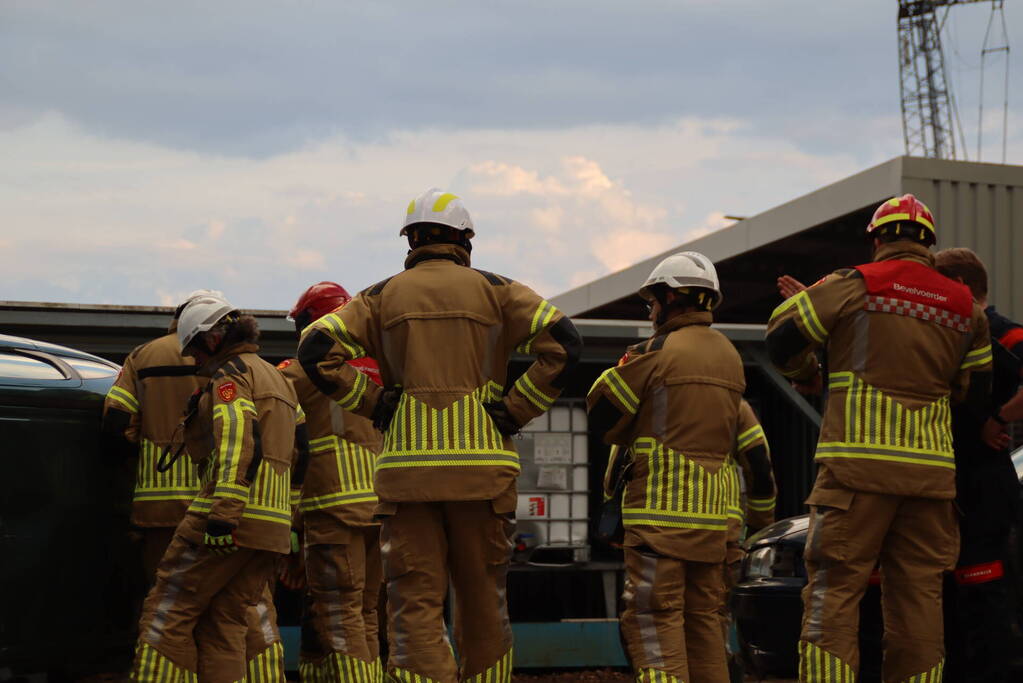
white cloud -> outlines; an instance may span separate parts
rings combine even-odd
[[[399,270],[406,247],[397,235],[408,199],[433,185],[448,188],[462,195],[477,225],[473,265],[508,274],[550,297],[583,281],[623,267],[727,224],[722,214],[754,214],[860,169],[855,159],[845,154],[810,155],[783,140],[752,136],[740,121],[684,119],[660,125],[590,126],[552,130],[397,131],[385,138],[359,143],[340,137],[322,139],[299,151],[260,160],[226,158],[92,136],[54,115],[32,125],[0,132],[0,205],[5,206],[5,248],[0,253],[8,298],[152,304],[199,287],[220,288],[241,307],[284,308],[312,281],[329,277],[356,291]],[[29,253],[47,253],[45,260],[24,258]]]

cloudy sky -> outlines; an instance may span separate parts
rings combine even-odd
[[[421,2],[93,1],[0,0],[0,300],[170,305],[195,287],[221,288],[240,307],[287,308],[311,282],[335,278],[354,292],[400,269],[406,246],[397,235],[408,200],[431,185],[461,194],[477,225],[473,265],[519,278],[548,297],[728,224],[723,215],[752,215],[903,152],[899,107],[895,0],[700,0]],[[979,53],[990,6],[985,4],[955,8],[948,23],[948,56],[973,157],[975,153]],[[1010,103],[1009,162],[1023,162],[1023,138],[1012,124],[1023,112],[1023,100]],[[1006,8],[1010,37],[1023,38],[1023,12]],[[1014,57],[1011,71],[1015,92],[1023,70]],[[999,161],[998,145],[990,146],[985,159]]]

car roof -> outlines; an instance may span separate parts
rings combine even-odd
[[[0,334],[0,349],[20,349],[33,350],[60,356],[93,361],[106,364],[116,369],[118,365],[106,359],[67,347],[47,342],[4,334]]]

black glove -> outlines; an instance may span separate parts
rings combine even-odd
[[[392,420],[398,406],[403,390],[402,386],[396,386],[391,388],[383,390],[379,395],[378,400],[371,417],[374,428],[381,432],[385,432],[388,428]]]
[[[211,553],[218,555],[227,555],[237,551],[238,548],[235,543],[232,533],[235,527],[227,523],[215,520],[208,520],[204,536],[204,544]]]
[[[506,405],[502,400],[483,404],[484,408],[494,423],[500,433],[507,436],[513,435],[519,432],[521,427],[510,413]]]

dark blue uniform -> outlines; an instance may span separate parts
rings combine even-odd
[[[1020,485],[1008,451],[995,451],[982,442],[980,430],[987,418],[962,409],[953,409],[953,429],[957,479],[957,502],[961,512],[960,534],[961,548],[956,573],[947,581],[945,602],[946,620],[945,636],[947,654],[945,680],[950,683],[973,681],[992,683],[1006,681],[1012,652],[1011,623],[1015,616],[1008,578],[1004,577],[1009,534],[1017,513]],[[992,404],[996,412],[1017,393],[1023,362],[1023,327],[1003,316],[991,306],[985,310],[990,326],[993,353]]]

